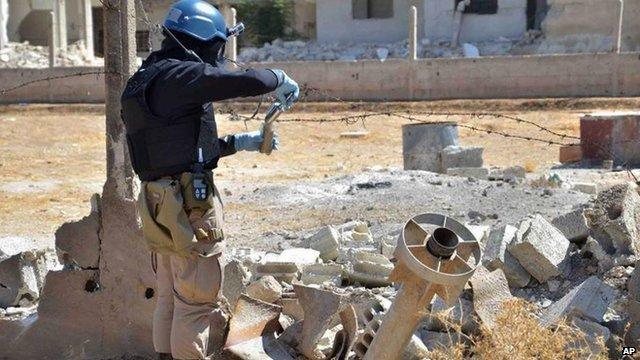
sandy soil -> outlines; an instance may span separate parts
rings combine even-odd
[[[0,106],[0,237],[15,236],[50,238],[60,223],[79,218],[88,213],[91,193],[100,192],[105,178],[104,130],[104,107],[96,105],[52,106]],[[354,125],[339,123],[284,123],[279,125],[282,143],[281,150],[269,157],[258,154],[242,153],[222,160],[217,175],[220,185],[230,194],[274,182],[304,181],[355,173],[372,166],[402,167],[401,127],[408,120],[386,116],[376,116]],[[414,111],[494,111],[520,117],[570,135],[578,135],[580,113],[605,109],[627,110],[640,108],[639,99],[573,99],[569,100],[466,101],[376,104],[359,103],[355,104],[304,104],[281,118],[327,119],[389,108]],[[461,144],[485,146],[485,165],[524,165],[530,171],[542,171],[557,163],[558,147],[506,138],[461,128]],[[462,116],[434,116],[424,119],[430,121],[453,120],[483,128],[550,139],[555,139],[533,127],[506,120],[487,117],[479,119]],[[231,122],[224,116],[218,116],[220,134],[259,129],[259,122]],[[340,138],[340,132],[366,129],[369,133],[366,137],[357,139]],[[241,203],[227,204],[228,212],[243,211]],[[251,113],[250,105],[231,105],[245,114]]]

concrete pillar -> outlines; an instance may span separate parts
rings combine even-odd
[[[49,36],[49,67],[52,68],[56,66],[56,62],[58,51],[57,42],[58,44],[58,32],[55,30],[57,26],[57,17],[53,11],[50,12],[51,24],[51,28]]]
[[[92,4],[91,0],[79,0],[79,8],[81,16],[80,33],[80,38],[84,43],[86,51],[88,57],[94,57],[94,40],[92,10]]]
[[[9,41],[8,39],[7,26],[9,15],[9,11],[8,0],[0,0],[0,49],[1,49],[7,46]]]
[[[56,46],[59,50],[66,51],[68,43],[67,34],[66,7],[66,0],[54,0],[54,12],[56,19],[55,26],[51,28],[56,32]]]
[[[409,49],[409,60],[413,61],[417,60],[418,42],[417,34],[418,32],[418,23],[417,6],[411,6],[409,13],[409,41],[408,45]]]

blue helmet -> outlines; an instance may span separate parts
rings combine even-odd
[[[164,25],[167,29],[185,34],[202,41],[209,41],[215,39],[219,39],[226,42],[228,38],[228,29],[223,16],[214,6],[204,1],[198,0],[180,0],[173,5],[169,11],[165,20]]]

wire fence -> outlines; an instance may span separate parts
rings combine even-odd
[[[385,118],[390,119],[400,119],[416,123],[433,123],[449,121],[451,117],[460,117],[466,119],[465,123],[457,122],[457,126],[471,131],[515,140],[545,144],[551,146],[580,146],[581,137],[560,132],[536,122],[513,115],[496,112],[472,112],[456,111],[451,112],[435,111],[415,111],[379,110],[384,105],[376,104],[377,111],[362,111],[356,114],[351,114],[355,111],[349,111],[350,115],[324,117],[320,119],[299,117],[286,115],[277,120],[281,123],[342,123],[349,125],[364,123],[369,119],[380,121]],[[90,70],[29,80],[0,90],[0,97],[15,91],[38,83],[92,75],[104,75],[109,73],[103,70]],[[217,109],[217,113],[227,115],[231,121],[263,121],[264,119],[260,114],[262,105],[265,100],[276,101],[274,97],[266,95],[260,98],[254,111],[248,116],[240,113],[228,104],[221,104]],[[345,101],[333,95],[327,91],[303,84],[301,88],[301,94],[300,101],[324,101],[348,104],[354,104],[350,101]],[[527,135],[470,124],[468,120],[482,120],[493,119],[500,121],[513,122],[527,132]],[[615,159],[616,155],[611,153],[610,147],[630,142],[640,142],[636,140],[629,140],[625,142],[592,144],[604,153],[610,153],[614,158],[614,162],[621,163],[623,167],[636,182],[639,182],[628,163],[622,159]],[[144,22],[150,31],[159,31],[158,27],[151,22],[142,0],[136,0],[137,6]],[[251,69],[250,65],[226,58],[226,60],[241,69]],[[108,0],[99,0],[106,8],[113,9],[115,5]],[[531,129],[548,137],[529,135]],[[149,41],[149,48],[153,46]]]

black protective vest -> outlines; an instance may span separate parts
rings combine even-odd
[[[142,181],[148,181],[155,180],[164,176],[170,176],[193,170],[194,165],[198,162],[198,149],[202,148],[205,169],[214,169],[221,155],[212,104],[208,103],[190,113],[181,114],[175,117],[164,117],[160,114],[153,114],[147,102],[148,90],[150,85],[158,75],[180,60],[164,59],[139,70],[129,80],[121,98],[122,110],[122,118],[126,128],[127,140],[132,163],[134,170]]]

